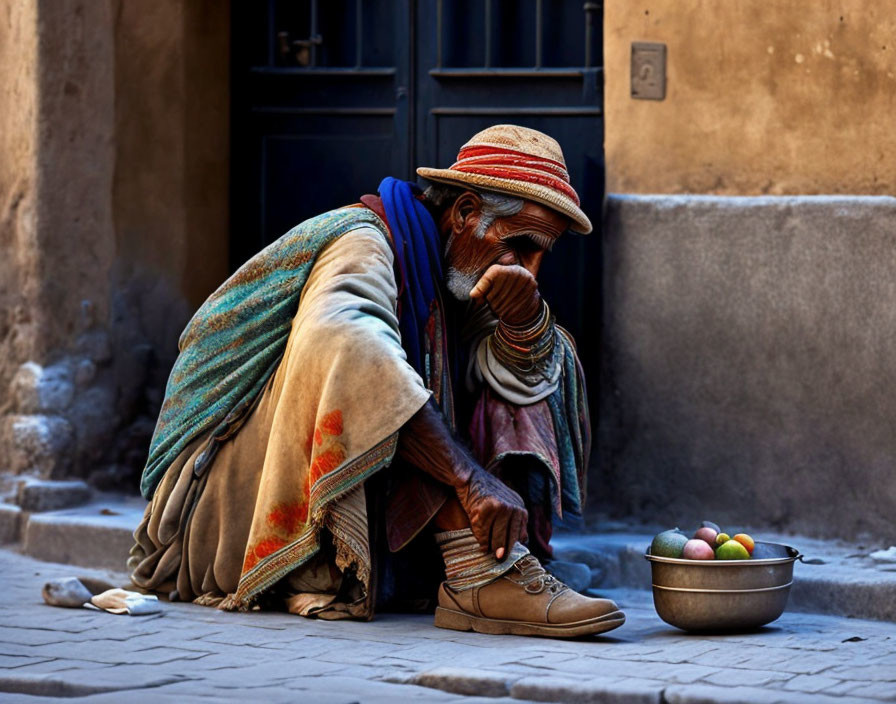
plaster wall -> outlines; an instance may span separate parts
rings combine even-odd
[[[114,220],[116,256],[109,273],[113,282],[109,331],[115,358],[116,411],[129,425],[120,436],[117,461],[123,483],[130,487],[143,464],[170,369],[177,354],[177,339],[191,314],[228,274],[229,62],[229,12],[211,0],[162,0],[149,4],[114,0],[115,21],[111,31],[114,42],[114,127],[116,140],[115,171],[110,197]]]
[[[121,0],[0,0],[0,155],[0,310],[0,470],[51,477],[92,475],[98,484],[136,485],[180,332],[192,312],[227,274],[227,224],[229,40],[228,13],[209,0],[132,3]]]
[[[705,518],[750,531],[771,527],[847,539],[865,534],[891,542],[895,539],[896,491],[892,470],[896,449],[896,355],[896,257],[896,197],[741,197],[630,195],[609,197],[603,243],[603,349],[597,462],[590,483],[594,505],[621,518],[634,517],[685,528]]]
[[[198,306],[228,273],[229,56],[229,19],[227,10],[211,0],[161,0],[148,5],[116,0],[115,53],[115,127],[117,144],[113,202],[119,263],[132,271],[144,268],[182,294],[190,309]]]
[[[110,361],[102,328],[108,316],[109,272],[114,256],[110,194],[114,165],[111,15],[109,3],[80,0],[36,0],[7,7],[12,52],[22,52],[10,62],[21,74],[4,73],[13,84],[13,98],[0,109],[7,126],[13,166],[23,169],[16,178],[7,173],[0,184],[0,196],[13,199],[3,218],[12,224],[4,271],[14,289],[6,294],[14,317],[13,334],[3,339],[3,416],[0,420],[0,458],[3,468],[57,477],[95,459],[116,425],[112,390],[100,387],[102,376],[95,373],[95,364]],[[67,365],[44,372],[44,365],[52,365],[64,357]],[[75,398],[75,376],[81,379],[79,398]]]
[[[38,296],[33,306],[38,319],[38,357],[45,358],[72,346],[79,335],[105,322],[108,315],[109,271],[116,254],[110,197],[115,161],[114,127],[113,44],[109,28],[112,22],[110,3],[81,0],[37,0],[38,78],[36,197],[37,248],[41,263],[38,273]]]
[[[38,260],[32,243],[35,236],[36,123],[37,99],[37,14],[35,5],[14,0],[0,0],[0,66],[5,67],[0,73],[0,353],[0,389],[7,389],[20,360],[26,359],[32,354],[34,341],[34,321],[28,301],[34,298],[37,281]],[[0,414],[9,408],[9,396],[0,393]]]
[[[892,0],[814,0],[808,3],[785,0],[741,0],[732,3],[703,0],[615,0],[605,3],[604,26],[607,191],[637,193],[792,194],[888,194],[896,192],[896,132],[892,129],[896,104],[896,6]],[[657,41],[667,44],[667,91],[665,101],[639,100],[630,98],[630,48],[633,41]]]

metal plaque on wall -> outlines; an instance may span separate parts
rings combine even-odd
[[[666,45],[662,43],[642,42],[633,42],[631,46],[631,97],[638,99],[663,100],[665,96],[666,72]]]

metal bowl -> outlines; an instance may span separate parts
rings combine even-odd
[[[784,612],[792,583],[794,562],[801,556],[796,549],[782,544],[757,542],[751,560],[694,560],[670,558],[650,555],[649,548],[645,557],[651,564],[654,602],[657,613],[667,623],[683,630],[697,632],[727,632],[752,630],[775,620]]]

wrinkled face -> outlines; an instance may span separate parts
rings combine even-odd
[[[477,234],[481,213],[481,202],[477,194],[465,191],[444,214],[441,221],[441,230],[448,239],[445,252],[447,275],[446,285],[454,296],[461,300],[468,300],[470,292],[484,272],[493,264],[520,265],[537,277],[543,257],[569,225],[569,219],[547,207],[525,200],[522,210],[515,215],[497,219],[481,235]]]

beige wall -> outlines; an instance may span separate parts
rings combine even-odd
[[[193,311],[226,276],[228,255],[229,71],[228,6],[208,0],[158,0],[149,4],[124,0],[0,0],[0,233],[0,470],[53,476],[99,472],[106,478],[135,486],[180,333]]]
[[[116,0],[118,19],[115,35],[115,121],[118,165],[114,185],[114,205],[119,258],[155,272],[169,281],[196,307],[227,275],[229,131],[229,30],[227,6],[208,0],[158,0],[150,4]]]
[[[109,5],[75,0],[38,0],[31,2],[2,1],[0,10],[0,132],[0,308],[3,312],[0,324],[0,388],[4,388],[20,363],[30,359],[45,359],[60,348],[70,347],[76,336],[107,315],[108,275],[113,255],[111,210],[109,198],[114,161],[112,131],[112,94],[111,15]],[[9,397],[4,393],[0,406],[9,406]]]
[[[97,325],[104,325],[108,316],[109,272],[116,253],[110,196],[115,165],[114,112],[112,9],[109,3],[86,0],[37,0],[38,76],[36,211],[37,230],[35,243],[41,263],[37,283],[39,294],[32,306],[39,324],[39,358],[70,347],[76,336]]]
[[[0,346],[0,388],[5,388],[11,369],[29,358],[43,362],[69,348],[85,329],[109,324],[110,300],[116,289],[142,288],[146,306],[156,306],[165,322],[172,318],[170,304],[182,301],[175,327],[226,277],[228,249],[229,75],[229,30],[227,9],[209,0],[130,3],[123,0],[0,0],[0,171]],[[175,333],[151,322],[147,331],[159,343],[174,346]]]
[[[610,192],[746,194],[896,193],[896,2],[892,0],[739,0],[730,3],[717,0],[613,0],[605,3],[606,129],[607,188]],[[635,40],[667,43],[667,96],[663,102],[630,98],[630,44]]]
[[[228,272],[229,60],[229,19],[227,7],[209,0],[159,0],[150,4],[115,0],[117,19],[115,35],[115,96],[116,167],[113,202],[118,257],[114,273],[118,287],[130,290],[145,332],[169,361],[173,361],[177,336],[192,311],[226,278]]]
[[[28,304],[29,288],[34,288],[37,261],[34,250],[29,244],[35,233],[34,185],[36,168],[36,131],[35,118],[37,107],[36,64],[37,49],[36,26],[36,8],[30,3],[22,3],[15,0],[0,0],[0,87],[0,106],[8,106],[0,111],[0,352],[0,390],[6,389],[17,366],[16,360],[29,357],[34,339],[32,318]],[[8,406],[8,397],[0,392],[0,413]]]

